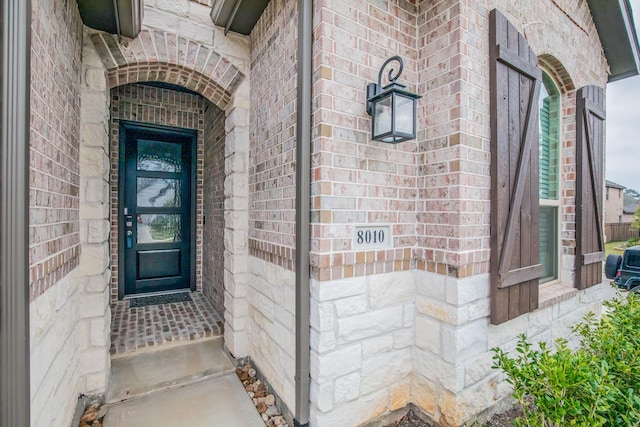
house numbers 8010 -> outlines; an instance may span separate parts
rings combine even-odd
[[[354,231],[353,242],[354,249],[358,250],[367,249],[390,248],[393,246],[393,238],[391,234],[391,228],[388,224],[383,226],[356,226]]]

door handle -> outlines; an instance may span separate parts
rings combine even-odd
[[[127,230],[126,233],[126,245],[127,249],[131,249],[133,246],[133,234],[132,230]]]

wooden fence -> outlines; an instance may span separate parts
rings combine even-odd
[[[605,230],[606,242],[617,241],[622,241],[627,240],[633,237],[639,236],[639,231],[631,229],[631,223],[609,223],[605,225]]]

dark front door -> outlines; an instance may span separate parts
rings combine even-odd
[[[172,128],[146,126],[128,123],[121,123],[121,151],[124,155],[120,165],[124,175],[120,186],[121,244],[120,259],[123,266],[124,289],[120,289],[120,296],[144,293],[170,291],[191,288],[193,243],[192,235],[193,211],[192,187],[194,180],[193,160],[196,135],[194,131]]]

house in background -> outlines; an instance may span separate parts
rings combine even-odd
[[[625,198],[624,197],[624,191],[625,187],[608,180],[605,180],[605,223],[616,223],[629,222],[627,221],[623,221],[624,207]]]
[[[628,1],[543,0],[530,3],[512,0],[282,0],[237,2],[229,0],[7,1],[2,4],[2,255],[0,314],[0,425],[69,426],[80,393],[99,395],[108,390],[111,355],[174,341],[223,334],[225,346],[235,358],[250,358],[269,383],[291,423],[318,427],[392,421],[411,407],[444,426],[458,426],[489,414],[509,398],[509,387],[502,374],[491,369],[492,347],[513,350],[519,333],[544,341],[570,336],[570,326],[589,311],[600,311],[603,244],[605,87],[608,82],[638,74],[639,48]],[[404,60],[399,81],[418,97],[416,138],[396,144],[371,140],[371,118],[367,113],[367,84],[399,73],[382,66],[397,54]],[[151,316],[140,334],[128,330],[131,297],[184,292],[192,294],[191,311],[204,314],[195,325],[185,313],[183,328],[164,325],[166,315]]]
[[[622,241],[627,240],[638,235],[638,231],[630,229],[634,219],[634,214],[639,202],[624,193],[625,187],[605,179],[605,239],[607,242],[614,241]]]
[[[633,223],[635,216],[635,212],[638,207],[640,203],[636,200],[630,199],[632,200],[626,200],[623,207],[622,221],[625,223]]]

